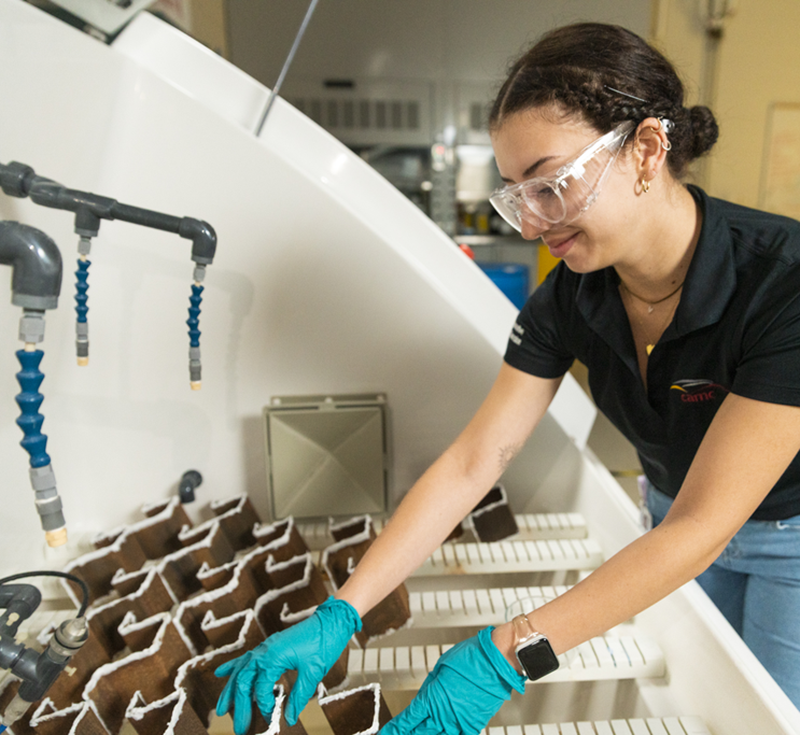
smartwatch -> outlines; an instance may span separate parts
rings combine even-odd
[[[520,615],[511,620],[518,640],[515,649],[515,654],[527,678],[533,681],[541,678],[559,668],[559,661],[547,637],[540,633],[535,631],[525,615]]]

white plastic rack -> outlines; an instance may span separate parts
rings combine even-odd
[[[583,539],[588,535],[586,521],[580,513],[527,513],[514,515],[519,531],[518,535],[514,536],[514,540],[525,541],[535,541],[553,539]],[[298,529],[311,550],[321,550],[335,542],[329,532],[327,521],[298,523]],[[465,527],[464,535],[453,543],[457,544],[462,542],[474,540],[472,532]],[[383,519],[373,518],[373,525],[377,534],[382,530],[384,523]]]
[[[534,587],[474,588],[410,592],[409,601],[414,628],[469,627],[484,627],[488,625],[497,625],[505,621],[507,609],[519,601],[524,600],[533,603],[525,611],[544,603],[567,591],[568,585]]]
[[[669,717],[665,718],[629,719],[618,719],[606,721],[500,727],[491,727],[486,730],[481,731],[481,735],[712,735],[699,717]]]
[[[594,569],[603,562],[603,553],[598,543],[591,538],[583,539],[560,538],[534,541],[509,541],[490,543],[469,542],[442,545],[412,576],[467,575],[529,572],[578,571]]]
[[[427,577],[477,575],[518,574],[522,573],[584,571],[592,570],[603,562],[603,553],[598,543],[590,539],[551,539],[536,541],[514,541],[487,543],[472,542],[441,545],[412,575],[412,579]],[[312,555],[315,564],[319,564],[322,552],[313,550]]]
[[[543,678],[538,682],[592,681],[663,677],[666,672],[664,657],[657,645],[645,637],[637,636],[603,636],[592,639],[578,647],[577,654],[568,664],[562,656],[562,664],[559,669]],[[348,676],[352,684],[357,686],[378,681],[383,688],[391,690],[406,690],[419,688],[427,675],[433,668],[441,655],[451,648],[451,644],[352,649],[349,655]]]

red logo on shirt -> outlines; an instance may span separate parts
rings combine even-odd
[[[677,381],[670,386],[670,390],[674,390],[679,391],[681,403],[700,403],[714,401],[719,397],[724,397],[729,391],[729,389],[710,380],[698,379],[688,379]]]

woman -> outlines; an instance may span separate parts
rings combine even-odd
[[[555,656],[631,618],[698,575],[699,580],[796,704],[800,704],[800,331],[800,224],[722,202],[680,182],[688,163],[712,148],[718,132],[709,109],[683,107],[683,87],[669,62],[635,35],[618,27],[584,23],[550,32],[514,65],[494,104],[489,125],[498,168],[507,186],[491,198],[499,212],[528,239],[540,238],[562,262],[533,294],[514,325],[501,371],[485,402],[457,440],[416,483],[347,583],[311,617],[218,670],[230,678],[217,706],[221,714],[235,705],[235,732],[245,732],[253,693],[264,714],[273,709],[272,685],[285,669],[300,673],[286,711],[291,724],[369,610],[417,569],[494,484],[543,416],[573,359],[586,364],[595,402],[637,447],[647,479],[648,503],[657,525],[564,594],[541,608],[459,644],[442,657],[409,707],[384,728],[383,733],[477,733],[515,689],[553,669]]]

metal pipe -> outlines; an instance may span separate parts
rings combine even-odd
[[[281,71],[278,79],[271,92],[264,110],[256,130],[256,137],[260,136],[268,115],[282,85],[284,79],[293,60],[300,43],[316,7],[318,0],[311,0],[311,2]]]
[[[88,639],[89,630],[86,618],[78,618],[62,623],[53,635],[46,649],[36,657],[32,671],[22,671],[21,675],[24,680],[19,688],[18,693],[23,700],[31,703],[40,700],[46,693],[72,657],[83,645]],[[12,669],[12,673],[20,675],[16,669]]]

